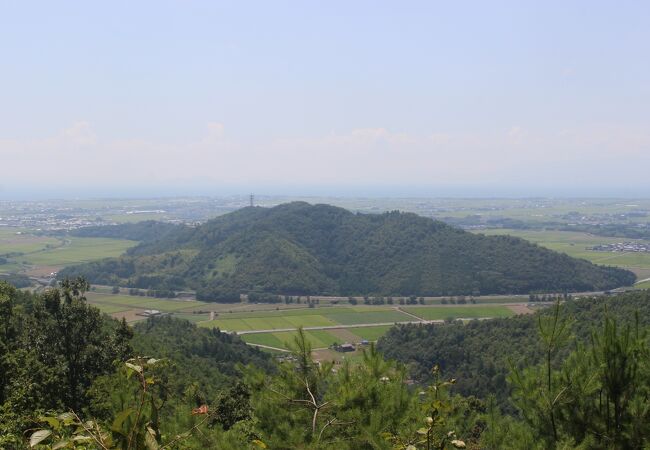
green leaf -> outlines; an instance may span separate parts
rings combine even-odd
[[[155,435],[155,431],[153,430],[149,427],[147,427],[147,431],[148,431],[145,435],[145,443],[146,447],[150,450],[158,450],[160,446],[159,445],[156,439]]]
[[[56,419],[58,418],[47,416],[43,416],[39,417],[39,422],[47,422],[50,427],[55,429],[60,427],[60,421]]]
[[[30,440],[30,447],[34,447],[46,439],[52,434],[52,430],[38,430],[31,435]]]
[[[142,373],[143,369],[141,366],[129,363],[130,362],[126,362],[125,365],[126,367],[131,369],[139,373]]]
[[[75,420],[74,414],[73,414],[69,412],[65,412],[57,416],[57,418],[61,421],[63,421],[65,425],[67,425],[71,423]]]
[[[267,445],[263,442],[259,440],[256,439],[252,441],[253,444],[261,448],[267,448]]]
[[[120,433],[124,422],[134,411],[132,408],[128,408],[117,415],[111,427],[111,430]]]
[[[70,441],[68,440],[61,440],[52,446],[51,450],[58,450],[64,448],[66,448],[70,443]]]

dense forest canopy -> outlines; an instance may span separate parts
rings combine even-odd
[[[433,364],[438,364],[446,374],[459,380],[455,388],[462,395],[474,395],[485,398],[490,394],[495,395],[501,406],[512,411],[513,405],[507,402],[512,389],[506,379],[512,366],[524,367],[540,363],[544,354],[538,334],[538,316],[550,314],[551,310],[542,310],[536,315],[521,315],[506,319],[496,319],[484,321],[475,320],[465,324],[459,321],[443,325],[401,325],[394,327],[378,341],[378,347],[387,358],[398,360],[408,365],[413,376],[420,381],[425,382],[431,380],[429,370]],[[629,324],[634,321],[635,313],[639,314],[640,325],[650,328],[650,295],[648,290],[609,297],[600,297],[567,301],[563,304],[564,314],[573,321],[572,334],[575,339],[555,356],[560,360],[579,345],[588,343],[594,324],[601,323],[606,316],[616,318],[620,324]]]
[[[299,331],[290,356],[277,361],[245,344],[235,336],[198,328],[186,321],[167,318],[150,319],[133,327],[102,315],[85,301],[86,281],[65,279],[60,286],[37,295],[19,291],[2,281],[0,287],[0,448],[75,449],[296,449],[399,449],[403,450],[458,449],[642,449],[650,445],[650,350],[647,332],[648,293],[566,302],[528,317],[462,324],[397,328],[380,344],[386,354],[411,350],[407,359],[432,347],[446,347],[473,360],[477,353],[462,341],[477,343],[476,330],[482,327],[483,341],[500,341],[481,350],[509,355],[514,362],[505,374],[510,408],[502,408],[489,390],[471,390],[464,378],[475,378],[478,367],[453,368],[443,356],[415,362],[427,366],[425,383],[412,385],[409,371],[418,367],[388,360],[371,345],[357,363],[315,363],[305,334]]]
[[[61,272],[60,277],[83,275],[93,283],[162,290],[196,289],[199,298],[209,300],[238,300],[240,293],[262,292],[293,295],[423,295],[428,296],[457,295],[506,294],[537,292],[566,292],[604,290],[630,284],[636,279],[632,273],[618,268],[596,266],[584,260],[578,260],[513,237],[475,235],[436,221],[410,213],[356,214],[337,207],[296,202],[271,208],[249,207],[216,218],[198,227],[163,228],[158,239],[147,238],[139,245],[130,249],[124,256],[68,268]],[[151,226],[152,233],[158,233],[157,228]],[[137,235],[124,232],[119,236]]]

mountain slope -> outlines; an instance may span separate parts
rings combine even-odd
[[[167,233],[160,239],[151,239],[131,249],[124,256],[66,269],[61,275],[85,275],[91,282],[159,289],[194,288],[202,298],[236,298],[238,294],[255,291],[288,294],[324,294],[443,295],[578,291],[607,289],[632,283],[635,275],[622,269],[596,266],[586,261],[574,259],[513,237],[475,235],[433,220],[408,213],[392,212],[379,215],[355,214],[337,207],[296,202],[269,208],[247,208],[216,218],[196,228],[181,228]]]

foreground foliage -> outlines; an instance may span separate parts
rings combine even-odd
[[[76,279],[38,296],[21,293],[5,283],[0,283],[0,353],[1,373],[0,448],[95,449],[404,449],[637,449],[650,448],[650,350],[643,315],[632,313],[625,321],[618,317],[637,297],[621,296],[599,305],[589,300],[555,306],[530,318],[538,356],[533,364],[520,364],[519,346],[510,346],[506,379],[510,394],[510,413],[491,395],[477,397],[458,394],[462,379],[456,380],[434,363],[427,372],[427,383],[418,385],[410,381],[409,366],[386,359],[371,345],[358,362],[316,363],[302,329],[297,334],[291,353],[272,365],[265,355],[247,346],[236,337],[197,328],[187,322],[167,318],[147,321],[134,329],[101,315],[84,301],[85,281]],[[578,311],[600,317],[585,334],[578,328]],[[87,334],[81,326],[91,327],[101,340]],[[507,319],[493,323],[508,324],[517,320]],[[442,326],[456,330],[456,324]]]

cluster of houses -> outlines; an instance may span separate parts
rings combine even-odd
[[[352,352],[356,350],[356,349],[360,347],[369,345],[369,341],[364,339],[359,342],[360,343],[354,344],[352,343],[334,344],[330,347],[334,350],[340,352]]]
[[[587,247],[587,250],[605,252],[639,252],[650,253],[650,244],[641,242],[621,242],[619,243],[603,244],[591,247]]]

